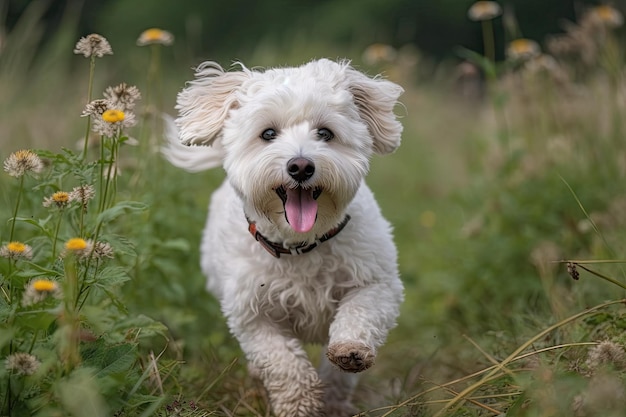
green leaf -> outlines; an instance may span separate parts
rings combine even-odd
[[[93,367],[97,369],[95,376],[99,378],[103,378],[109,376],[122,374],[130,370],[137,359],[137,348],[135,344],[125,344],[110,346],[103,342],[99,342],[90,345],[88,349],[83,352],[83,356],[85,365]]]
[[[46,227],[48,222],[52,219],[51,213],[47,218],[41,219],[35,219],[28,217],[16,217],[15,221],[26,223],[36,227],[38,229],[43,232],[48,236],[52,236],[52,229],[48,230]]]
[[[61,380],[57,384],[56,389],[61,403],[67,412],[74,417],[104,417],[110,415],[107,405],[100,393],[96,378],[94,378],[94,370],[87,368],[78,368],[67,377]]]
[[[47,310],[43,310],[35,310],[18,312],[15,317],[15,324],[19,327],[23,327],[32,329],[37,330],[47,330],[54,321],[56,317],[56,315]]]
[[[13,338],[15,332],[15,328],[0,328],[0,349],[7,345]]]
[[[140,315],[128,318],[122,321],[118,322],[114,329],[115,331],[126,332],[130,329],[139,329],[138,337],[149,337],[157,335],[165,337],[168,329],[165,325],[147,316],[140,314]]]
[[[123,201],[118,203],[114,206],[100,213],[97,219],[97,223],[107,223],[126,213],[139,212],[145,211],[149,207],[145,203],[133,201]]]
[[[127,281],[131,279],[130,278],[125,268],[117,266],[110,266],[102,269],[97,275],[96,280],[94,284],[99,287],[105,288],[109,288],[114,286],[118,286]]]

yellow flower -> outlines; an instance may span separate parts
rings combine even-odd
[[[535,57],[539,55],[541,51],[538,43],[532,40],[524,38],[520,38],[510,42],[507,49],[507,56],[514,61],[525,60]]]
[[[62,191],[57,191],[49,197],[44,197],[43,207],[49,207],[53,205],[59,208],[63,208],[67,206],[72,200],[72,196],[70,193]]]
[[[102,115],[102,118],[105,122],[110,123],[115,123],[124,121],[125,117],[125,113],[123,111],[115,109],[110,109],[105,111]]]
[[[11,243],[7,244],[7,249],[10,251],[17,253],[22,253],[26,250],[26,246],[24,243],[18,242],[9,242]]]
[[[161,29],[155,28],[150,28],[141,33],[137,41],[137,45],[142,46],[153,44],[171,45],[173,43],[174,37],[170,32]]]
[[[59,300],[62,296],[62,291],[57,282],[47,279],[42,278],[31,280],[26,286],[22,300],[22,305],[26,307],[39,303],[45,300],[50,296]]]
[[[366,64],[370,65],[374,65],[386,62],[392,62],[396,58],[397,54],[396,50],[391,46],[386,44],[378,43],[374,43],[366,48],[363,53],[363,59]]]
[[[82,251],[86,249],[88,245],[87,241],[81,238],[72,238],[67,241],[65,245],[65,249],[72,251]]]
[[[50,280],[43,279],[40,279],[33,281],[32,284],[33,289],[39,292],[51,292],[55,290],[58,286],[59,285],[55,282]]]
[[[32,258],[32,249],[30,246],[18,241],[14,241],[5,245],[0,248],[0,256],[7,258],[13,259],[17,259],[21,258],[30,259]]]
[[[607,4],[600,5],[591,9],[591,14],[608,27],[613,28],[619,27],[623,25],[623,16],[620,11],[611,6]]]
[[[469,8],[468,12],[468,16],[470,20],[475,21],[480,21],[489,20],[501,15],[502,14],[502,10],[501,6],[497,3],[493,1],[477,1]]]

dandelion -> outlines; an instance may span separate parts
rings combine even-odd
[[[45,279],[34,279],[27,285],[22,298],[22,305],[26,307],[42,302],[50,296],[57,298],[61,298],[61,289],[56,281]]]
[[[507,50],[507,56],[514,61],[525,61],[529,59],[533,58],[539,55],[541,50],[537,42],[529,39],[523,38],[519,38],[509,43]]]
[[[125,83],[122,83],[114,87],[108,87],[103,94],[105,98],[110,104],[110,108],[115,109],[119,109],[123,111],[132,110],[135,106],[135,102],[141,98],[141,94],[136,86],[130,86]]]
[[[10,355],[5,359],[5,367],[8,371],[17,375],[33,375],[39,368],[41,364],[39,360],[33,355],[28,353],[22,352],[18,352]]]
[[[43,206],[49,208],[47,207],[55,206],[58,208],[65,208],[72,200],[72,196],[70,193],[62,191],[57,191],[48,197],[44,197]]]
[[[9,243],[0,247],[0,256],[6,258],[15,260],[20,259],[32,259],[32,247],[28,245],[17,241],[13,241]]]
[[[43,162],[37,154],[29,150],[20,150],[11,154],[4,162],[3,166],[5,172],[14,177],[21,177],[27,172],[39,173],[43,170],[44,166]]]
[[[502,9],[500,5],[496,2],[492,1],[477,1],[469,8],[468,12],[468,16],[470,20],[475,21],[482,21],[494,19],[502,14]]]
[[[107,39],[100,35],[96,34],[91,34],[84,37],[82,37],[77,43],[74,50],[74,54],[82,54],[85,58],[93,57],[97,57],[99,58],[105,55],[112,55],[113,53],[112,49]]]
[[[71,201],[78,201],[85,208],[90,200],[94,198],[95,194],[95,188],[91,185],[81,185],[81,186],[73,188],[72,192],[69,193]]]
[[[152,28],[146,30],[142,32],[137,40],[137,46],[144,46],[152,44],[161,44],[167,46],[171,45],[174,40],[173,34],[167,31],[160,29],[156,28]]]
[[[624,22],[624,18],[621,12],[608,4],[605,4],[594,7],[589,10],[589,16],[596,21],[604,25],[609,28],[614,28],[621,27]]]

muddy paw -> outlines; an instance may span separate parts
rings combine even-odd
[[[336,343],[328,346],[327,358],[345,372],[360,372],[366,370],[374,364],[375,355],[372,349],[361,343],[357,342],[347,342],[343,343]]]

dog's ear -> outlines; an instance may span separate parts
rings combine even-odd
[[[403,127],[394,113],[394,108],[398,102],[399,96],[404,92],[403,88],[392,82],[379,77],[371,78],[352,68],[347,68],[347,75],[349,82],[348,88],[353,96],[361,117],[365,121],[374,140],[373,147],[375,152],[379,154],[387,154],[396,150],[400,144]]]
[[[219,136],[230,110],[237,107],[236,92],[249,76],[247,70],[231,72],[225,72],[221,66],[214,62],[205,62],[196,69],[195,80],[190,82],[178,95],[176,108],[179,112],[179,116],[176,120],[179,134],[179,140],[186,145],[201,145],[210,146]]]

